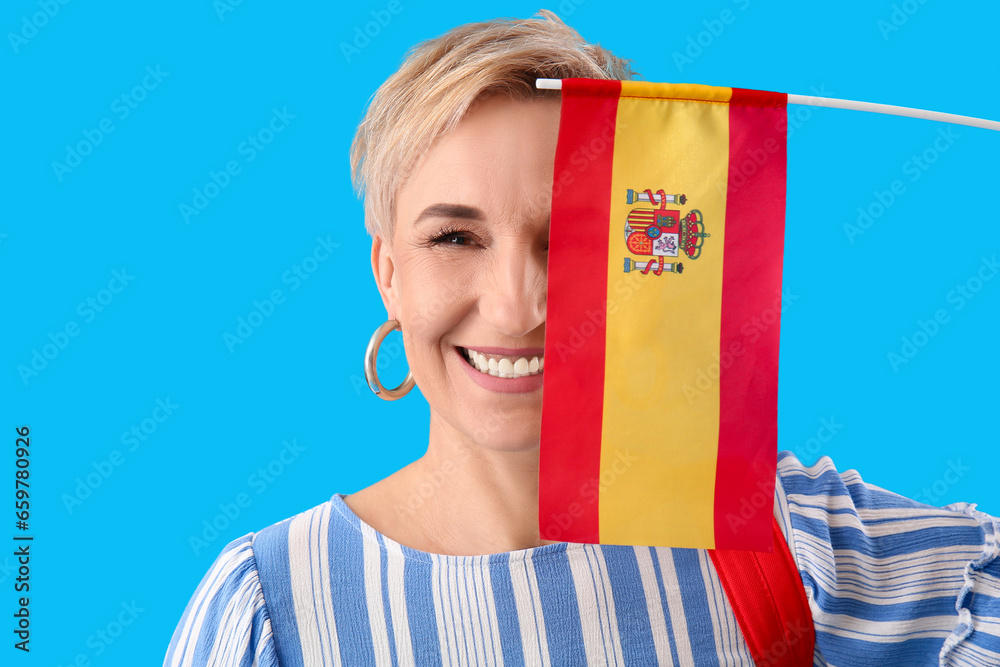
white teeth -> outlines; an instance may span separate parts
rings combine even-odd
[[[492,357],[473,350],[463,349],[464,354],[474,367],[481,372],[497,377],[506,378],[524,377],[536,374],[542,370],[544,365],[544,358],[536,356],[531,358],[521,357],[515,359],[504,357]]]

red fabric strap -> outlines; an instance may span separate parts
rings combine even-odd
[[[798,571],[776,519],[772,526],[773,549],[770,553],[734,550],[709,550],[711,557],[757,667],[770,666],[800,667],[812,665],[815,640],[815,632],[806,594]]]

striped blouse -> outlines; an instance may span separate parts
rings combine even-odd
[[[702,550],[565,543],[481,556],[447,556],[418,551],[393,541],[359,519],[337,494],[324,504],[227,544],[197,587],[170,641],[164,665],[310,665],[738,665],[754,667],[751,657],[707,552]],[[815,665],[865,665],[918,667],[925,665],[1000,665],[1000,522],[963,503],[941,508],[926,506],[864,483],[854,470],[839,474],[828,457],[807,468],[786,451],[779,457],[774,513],[791,548],[810,602],[816,633]]]

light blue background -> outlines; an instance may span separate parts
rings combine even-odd
[[[534,14],[537,4],[401,1],[401,10],[349,59],[341,50],[389,3],[364,1],[342,5],[248,0],[221,13],[212,2],[50,4],[59,10],[23,42],[10,43],[46,2],[12,0],[0,12],[4,135],[0,268],[5,303],[2,341],[4,454],[0,459],[1,543],[13,534],[14,427],[31,425],[32,654],[12,649],[13,558],[0,556],[1,663],[67,665],[82,655],[95,666],[158,664],[184,605],[218,551],[230,540],[384,477],[421,455],[426,445],[427,405],[416,392],[396,404],[379,401],[362,386],[365,342],[386,316],[372,281],[361,207],[349,184],[348,147],[366,101],[412,45],[467,21]],[[933,502],[978,501],[987,512],[1000,512],[996,418],[1000,279],[989,281],[960,311],[947,296],[1000,250],[995,197],[1000,134],[966,128],[915,182],[906,170],[911,157],[933,147],[942,124],[852,112],[792,107],[801,122],[790,137],[784,287],[797,297],[782,321],[779,444],[809,460],[829,454],[841,469],[858,468],[869,482]],[[1000,119],[996,33],[1000,8],[995,2],[764,2],[636,3],[563,0],[549,5],[585,36],[632,60],[644,78],[824,95]],[[286,300],[232,353],[222,338],[277,288]],[[897,373],[886,358],[940,308],[950,318]],[[242,170],[187,224],[178,209],[233,159]],[[114,129],[61,182],[51,166],[107,118]],[[907,189],[852,243],[844,229],[898,178]],[[37,375],[24,381],[17,370],[72,321],[81,328]],[[239,145],[268,125],[276,108],[295,116],[251,162]],[[121,434],[153,417],[157,398],[179,406],[132,452]],[[316,250],[318,237],[340,246],[296,290],[288,272]],[[135,277],[92,320],[78,305],[101,295],[117,269]],[[148,67],[168,73],[125,118],[115,100],[142,83]],[[96,469],[112,465],[113,473],[70,509],[64,500]],[[256,474],[278,458],[287,439],[304,448],[269,482]],[[225,528],[196,554],[188,539],[222,514]],[[111,644],[100,639],[132,601],[141,611]],[[231,521],[221,511],[243,492],[251,502]],[[826,442],[815,441],[825,418],[843,426]],[[400,356],[387,367],[388,380],[401,378],[406,366]],[[105,464],[118,449],[121,465]]]

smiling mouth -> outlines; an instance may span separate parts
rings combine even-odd
[[[457,349],[469,364],[481,373],[497,377],[510,379],[537,375],[542,373],[544,366],[544,355],[540,355],[528,357],[524,356],[520,357],[500,355],[489,355],[465,348],[459,347]]]

